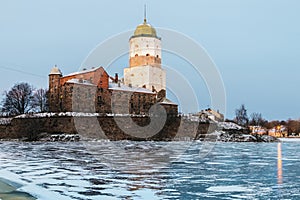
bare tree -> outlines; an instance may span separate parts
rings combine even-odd
[[[235,113],[236,115],[235,119],[236,123],[240,125],[245,127],[248,126],[249,119],[247,113],[247,111],[243,103],[239,109],[236,109]]]
[[[5,91],[5,97],[2,102],[2,111],[11,115],[14,115],[26,113],[30,111],[35,107],[32,103],[33,97],[33,88],[27,83],[16,83],[9,91]]]
[[[264,128],[270,129],[276,126],[280,125],[280,121],[276,120],[271,121],[267,122],[264,126],[266,127]]]
[[[39,88],[41,89],[39,89],[35,91],[34,92],[33,98],[34,97],[33,101],[34,107],[35,107],[37,112],[47,112],[48,110],[48,91],[45,89]]]
[[[286,125],[288,129],[289,134],[295,133],[298,134],[300,133],[300,122],[299,120],[295,120],[289,119],[286,124]]]
[[[261,113],[259,113],[255,112],[250,115],[250,120],[249,124],[252,125],[259,126],[263,126],[266,122],[266,120],[264,120]]]

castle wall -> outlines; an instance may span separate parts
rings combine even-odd
[[[93,112],[102,113],[147,114],[151,106],[156,103],[156,95],[151,93],[136,92],[128,91],[114,90],[108,89],[108,74],[101,71],[104,68],[100,68],[95,71],[71,75],[70,76],[62,77],[59,75],[49,75],[49,87],[50,85],[49,96],[50,112],[86,112],[91,113]],[[68,80],[81,77],[82,80],[94,75],[99,74],[102,72],[99,84],[105,84],[100,87],[83,81],[78,80],[78,82],[68,82]],[[92,78],[95,82],[97,80]]]
[[[67,116],[53,116],[51,117],[15,118],[12,120],[10,125],[0,125],[0,139],[22,139],[35,140],[40,138],[44,134],[57,134],[61,133],[72,134],[80,134],[81,138],[103,139],[118,140],[173,140],[173,139],[177,140],[184,139],[193,140],[205,135],[213,127],[208,123],[202,123],[190,121],[176,116],[168,116],[163,129],[153,136],[147,137],[148,133],[145,131],[139,133],[138,137],[126,134],[123,130],[119,128],[118,124],[116,123],[116,119],[120,121],[128,117],[122,116],[77,117]],[[130,117],[136,124],[143,127],[147,125],[151,122],[149,117],[143,116]],[[133,128],[131,124],[127,124],[128,128]]]
[[[161,104],[159,105],[163,106],[166,111],[169,115],[177,115],[178,113],[178,105],[172,104]]]
[[[147,114],[152,105],[156,104],[156,94],[148,93],[136,92],[98,88],[92,85],[78,84],[70,83],[66,83],[60,87],[59,103],[56,104],[59,106],[54,109],[49,112],[85,112],[90,113],[94,112],[101,113],[142,114]]]
[[[93,112],[95,109],[95,100],[94,98],[97,91],[96,86],[102,90],[107,90],[109,86],[109,76],[102,67],[92,70],[87,70],[86,72],[76,73],[63,77],[58,74],[49,74],[49,110],[52,112],[61,112],[72,111],[72,109],[79,110],[86,112]],[[86,84],[80,84],[68,83],[72,79],[78,79],[79,81],[83,80],[87,80],[91,83],[90,85]],[[90,103],[85,99],[93,97]],[[84,88],[88,90],[86,91],[79,88]],[[89,89],[90,87],[94,87],[93,89]],[[74,94],[76,96],[73,100]],[[95,86],[91,86],[92,83]],[[78,89],[81,92],[77,92]],[[92,102],[93,104],[91,107]],[[76,90],[73,89],[76,88]]]

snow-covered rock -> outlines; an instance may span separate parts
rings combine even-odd
[[[275,138],[271,136],[265,135],[257,135],[245,134],[236,132],[220,131],[215,131],[209,134],[208,134],[203,138],[200,140],[210,141],[229,142],[276,142],[279,141]]]
[[[223,129],[226,130],[230,130],[228,129],[233,130],[241,130],[245,129],[245,128],[236,124],[232,122],[218,122],[218,127]]]
[[[9,125],[11,122],[12,118],[0,118],[0,125]]]

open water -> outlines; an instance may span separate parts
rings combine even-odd
[[[300,199],[300,140],[295,140],[278,143],[209,143],[207,148],[203,142],[139,142],[125,141],[111,142],[107,141],[68,143],[40,143],[0,142],[0,199],[28,199],[81,199],[171,199]]]

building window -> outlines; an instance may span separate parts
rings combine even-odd
[[[159,55],[156,55],[156,58],[159,58]]]
[[[135,54],[135,57],[139,56],[137,55],[139,54]]]
[[[103,102],[102,96],[98,96],[98,100],[97,98],[98,102],[98,104],[102,104]]]
[[[146,56],[149,56],[149,54],[146,54]]]

